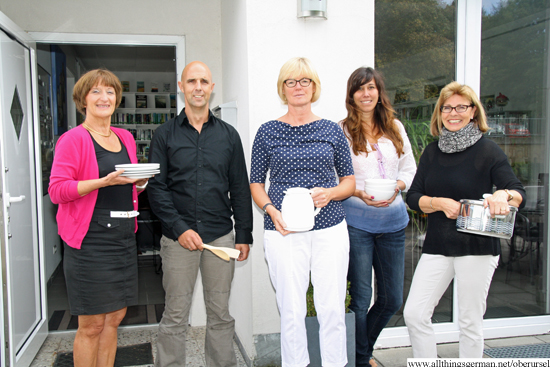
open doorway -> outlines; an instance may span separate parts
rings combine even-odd
[[[108,69],[118,76],[123,85],[123,102],[113,116],[112,125],[129,130],[135,137],[139,161],[147,161],[149,143],[155,129],[177,113],[177,59],[175,46],[140,46],[37,43],[37,50],[40,122],[40,145],[42,149],[42,171],[44,215],[44,248],[47,285],[48,319],[49,331],[77,329],[77,317],[70,316],[63,270],[63,244],[57,233],[57,226],[55,220],[56,208],[50,201],[47,188],[55,144],[61,134],[81,123],[84,118],[77,112],[72,99],[72,88],[81,75],[87,71],[98,68]],[[160,236],[160,225],[150,210],[146,192],[140,195],[137,239],[139,271],[138,275],[139,293],[138,306],[129,307],[122,325],[159,323],[164,307],[164,291],[162,285],[162,272],[158,255]]]

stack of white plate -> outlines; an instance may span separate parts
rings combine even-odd
[[[121,164],[115,165],[115,169],[118,170],[122,169],[125,171],[120,175],[127,177],[140,179],[145,178],[149,178],[156,174],[160,173],[160,164],[156,163],[140,163],[136,164]]]
[[[396,180],[386,179],[365,179],[365,192],[370,195],[373,196],[375,201],[380,200],[388,200],[395,194],[396,184]]]

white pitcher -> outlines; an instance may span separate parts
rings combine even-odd
[[[282,204],[282,217],[287,226],[285,229],[291,231],[307,231],[313,228],[315,223],[314,217],[320,212],[321,208],[315,208],[311,194],[313,191],[305,188],[295,187],[284,191],[285,195]]]

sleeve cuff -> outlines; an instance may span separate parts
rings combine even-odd
[[[235,244],[249,244],[249,245],[253,243],[253,237],[251,232],[241,231],[236,231],[235,238]]]
[[[69,196],[71,201],[73,201],[81,198],[82,196],[79,194],[78,189],[78,185],[79,181],[71,181],[69,185],[68,190],[67,192]]]
[[[181,234],[182,234],[191,228],[181,219],[174,223],[173,230],[174,239],[177,240]]]

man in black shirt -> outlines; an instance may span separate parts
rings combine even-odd
[[[205,352],[207,366],[238,366],[233,348],[234,320],[228,312],[228,303],[235,262],[222,260],[209,251],[203,251],[202,243],[224,247],[234,247],[240,251],[238,262],[247,259],[252,238],[252,208],[247,171],[240,137],[233,127],[214,116],[209,109],[209,98],[214,86],[209,68],[204,63],[195,61],[185,66],[178,86],[184,95],[186,108],[175,118],[162,125],[157,129],[151,142],[149,161],[160,164],[160,173],[149,181],[149,196],[152,209],[162,223],[161,255],[163,263],[163,285],[166,293],[165,308],[158,332],[156,366],[185,366],[185,341],[193,292],[199,268],[202,276],[207,317]]]

